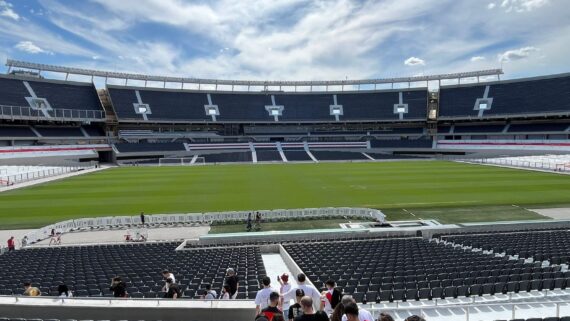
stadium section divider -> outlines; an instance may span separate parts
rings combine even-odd
[[[350,208],[346,207],[336,208],[325,208],[287,209],[265,210],[220,212],[177,214],[163,214],[145,215],[145,223],[148,225],[173,224],[187,223],[188,224],[210,224],[218,222],[246,222],[249,213],[260,212],[265,220],[305,218],[342,217],[348,216],[372,219],[380,223],[385,223],[385,216],[380,210],[364,208]],[[30,245],[50,237],[52,229],[59,233],[65,233],[79,231],[98,230],[112,228],[128,228],[132,226],[141,224],[140,215],[134,216],[120,216],[89,218],[67,220],[49,225],[36,230],[27,234]]]

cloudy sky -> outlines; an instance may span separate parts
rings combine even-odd
[[[465,71],[503,67],[507,78],[513,78],[570,71],[570,0],[388,0],[366,1],[336,0],[240,0],[200,1],[164,0],[0,0],[0,60],[3,64],[7,57],[34,62],[149,74],[228,79],[306,80],[380,78]]]

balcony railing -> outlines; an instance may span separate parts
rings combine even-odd
[[[101,110],[64,109],[54,109],[45,111],[34,109],[24,106],[14,106],[0,105],[0,119],[21,120],[46,120],[69,121],[97,121],[104,122],[106,118],[105,112]]]

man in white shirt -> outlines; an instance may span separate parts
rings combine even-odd
[[[359,307],[358,310],[358,320],[361,321],[373,321],[375,320],[370,312],[364,309]],[[356,302],[351,295],[344,295],[341,301],[341,303],[345,306],[352,304],[356,304]],[[342,321],[346,321],[348,320],[346,315],[342,315]]]
[[[288,281],[289,276],[287,273],[283,273],[283,275],[277,277],[278,281],[281,285],[280,290],[280,295],[284,295],[286,293],[291,290],[291,285]],[[286,300],[282,303],[282,310],[285,312],[289,310],[290,305],[290,301]]]
[[[163,292],[168,292],[169,285],[168,284],[166,281],[168,278],[172,279],[172,284],[175,284],[176,282],[176,280],[173,273],[169,272],[168,270],[164,270],[163,272],[162,270],[162,274],[164,278],[165,282],[165,284],[163,288]]]
[[[265,275],[262,279],[262,281],[263,289],[259,290],[256,295],[255,301],[256,307],[256,316],[260,314],[262,310],[269,306],[270,300],[270,294],[273,292],[279,292],[277,291],[271,287],[271,281],[269,277]]]
[[[291,300],[296,298],[296,290],[301,289],[304,291],[305,295],[311,297],[313,302],[315,311],[319,309],[321,300],[321,296],[318,290],[313,286],[307,283],[306,277],[303,273],[299,273],[297,277],[297,281],[298,285],[287,292],[283,294],[283,298],[284,302],[288,302]]]

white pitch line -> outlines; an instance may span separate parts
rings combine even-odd
[[[401,209],[404,211],[410,214],[415,217],[416,217],[416,215],[409,211],[405,209]]]

